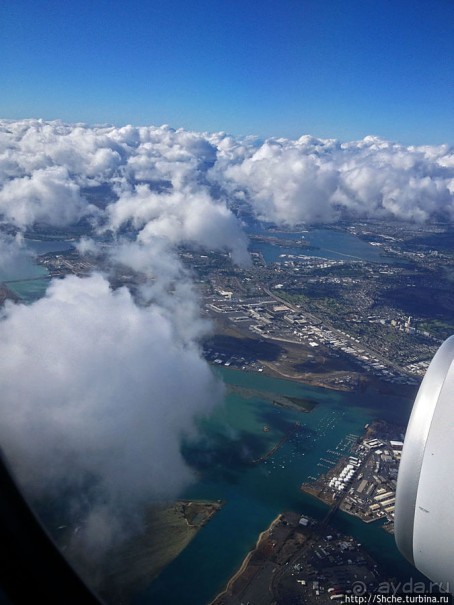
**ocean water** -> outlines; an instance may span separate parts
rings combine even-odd
[[[27,279],[16,281],[13,283],[7,283],[8,287],[26,303],[31,303],[44,296],[50,281],[47,271],[44,267],[43,270],[44,270],[40,276],[31,279]]]
[[[35,264],[32,259],[28,260],[27,259],[22,262],[20,267],[16,267],[13,275],[7,270],[4,272],[0,271],[0,282],[4,282],[10,290],[26,302],[32,302],[43,296],[49,283],[48,272],[46,268]]]
[[[19,267],[15,267],[14,276],[7,272],[0,272],[0,282],[5,281],[9,289],[19,296],[24,302],[29,303],[39,299],[44,295],[50,280],[47,269],[43,266],[36,264],[31,256],[29,259],[25,258]],[[37,240],[25,239],[25,246],[32,252],[38,255],[50,252],[60,252],[69,250],[74,247],[74,242],[67,240]]]
[[[136,600],[138,604],[180,605],[205,605],[220,591],[239,566],[247,552],[254,546],[258,536],[278,514],[287,510],[294,510],[322,519],[328,508],[316,499],[300,491],[300,485],[311,476],[316,476],[327,469],[318,466],[321,457],[332,459],[327,450],[348,444],[348,435],[363,433],[365,424],[378,417],[403,424],[407,422],[413,402],[396,397],[388,397],[372,391],[361,394],[340,393],[266,376],[221,368],[219,372],[226,383],[249,389],[260,390],[283,395],[314,399],[319,403],[311,413],[304,413],[276,406],[256,393],[252,398],[236,392],[227,394],[225,405],[200,423],[201,436],[198,442],[185,445],[185,457],[198,472],[198,480],[181,496],[185,498],[220,499],[225,501],[224,507],[199,533],[187,548],[163,572],[142,596]],[[336,513],[333,523],[339,530],[357,537],[387,570],[389,574],[401,578],[420,577],[398,552],[393,538],[376,523],[368,524],[343,513]],[[249,462],[269,450],[296,421],[302,425],[272,458],[255,465]],[[263,432],[264,424],[270,428],[269,432]]]

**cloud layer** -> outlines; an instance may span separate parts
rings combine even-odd
[[[361,218],[398,219],[422,222],[433,219],[452,220],[454,215],[454,153],[448,146],[432,147],[405,147],[373,137],[367,137],[361,141],[342,144],[334,140],[320,140],[305,136],[295,141],[283,139],[269,140],[258,146],[240,144],[232,139],[224,146],[212,171],[217,182],[222,185],[230,197],[248,202],[258,218],[282,224],[292,225],[302,222],[332,222],[340,218],[350,219]]]
[[[14,122],[0,120],[0,217],[22,229],[38,221],[61,226],[89,216],[99,224],[114,230],[129,224],[153,236],[160,235],[174,242],[231,249],[239,260],[245,260],[247,243],[240,225],[229,209],[233,202],[247,203],[256,217],[285,224],[328,221],[344,218],[394,218],[421,222],[432,219],[452,220],[454,212],[454,153],[448,146],[407,147],[374,137],[347,143],[304,136],[297,140],[271,139],[261,142],[251,138],[234,138],[223,133],[211,134],[175,130],[169,127],[95,127],[29,120]],[[111,191],[110,203],[93,203],[98,186]]]
[[[7,304],[0,319],[0,441],[28,492],[35,498],[72,493],[73,516],[82,524],[76,541],[86,549],[107,548],[115,533],[123,533],[125,515],[133,515],[150,499],[176,497],[192,476],[180,453],[181,433],[193,430],[195,417],[209,412],[223,392],[201,355],[198,342],[208,327],[200,317],[199,302],[176,251],[180,245],[228,251],[236,263],[248,263],[247,237],[233,209],[242,207],[260,219],[286,225],[308,222],[331,222],[341,218],[391,218],[422,222],[433,219],[454,220],[454,154],[448,147],[406,147],[371,137],[350,144],[304,136],[297,140],[240,138],[159,127],[127,127],[73,125],[36,120],[0,121],[0,270],[3,276],[16,276],[26,259],[21,235],[39,224],[61,229],[80,222],[91,227],[89,236],[78,243],[81,254],[100,250],[100,238],[110,242],[106,249],[112,265],[125,265],[150,277],[135,299],[126,288],[112,290],[106,277],[98,272],[85,279],[70,277],[52,282],[44,298],[28,306]]]

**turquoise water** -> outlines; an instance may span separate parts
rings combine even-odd
[[[384,397],[373,391],[362,394],[345,394],[307,386],[294,382],[221,368],[220,372],[225,382],[246,388],[263,390],[278,394],[316,399],[319,404],[308,414],[274,406],[258,397],[249,398],[237,393],[228,394],[223,408],[200,423],[202,436],[198,442],[185,446],[186,459],[200,472],[198,481],[181,496],[186,498],[221,499],[227,501],[223,508],[196,537],[177,559],[170,564],[137,603],[167,605],[204,605],[221,590],[256,541],[258,536],[280,512],[292,509],[321,519],[326,513],[328,507],[298,489],[309,476],[319,475],[324,469],[317,465],[328,449],[333,449],[350,434],[362,434],[366,423],[377,417],[400,423],[407,422],[412,402],[396,397]],[[355,535],[387,569],[390,574],[401,578],[416,577],[412,567],[406,563],[396,549],[393,538],[376,524],[368,524],[339,512],[334,521],[341,531]],[[271,448],[296,420],[303,425],[270,460],[254,465],[249,461]],[[270,432],[263,433],[264,424],[270,427]]]
[[[17,294],[23,302],[30,303],[35,301],[44,296],[50,281],[50,279],[47,275],[47,271],[43,267],[44,271],[42,275],[39,279],[35,278],[32,280],[28,280],[28,279],[7,284],[10,290]]]
[[[314,248],[287,247],[277,246],[261,242],[251,242],[250,247],[251,251],[261,252],[266,262],[270,263],[278,261],[281,254],[302,255],[323,258],[331,260],[338,260],[353,261],[358,260],[381,263],[385,262],[390,263],[396,262],[392,258],[381,256],[381,251],[379,247],[374,246],[350,233],[325,229],[314,229],[307,232],[290,233],[284,232],[272,232],[255,228],[253,232],[281,238],[288,240],[299,240],[303,237],[308,244]]]
[[[318,405],[309,415],[273,406],[258,396],[248,398],[236,393],[229,393],[225,402],[209,419],[200,420],[201,436],[197,443],[185,444],[185,457],[197,473],[197,481],[180,497],[199,499],[222,499],[227,503],[173,563],[168,566],[137,603],[167,605],[203,605],[211,600],[224,586],[256,541],[257,537],[280,512],[293,509],[320,519],[326,514],[326,506],[300,491],[300,484],[310,476],[316,476],[325,470],[317,465],[328,449],[334,449],[349,433],[362,434],[366,422],[378,417],[404,424],[408,418],[412,403],[395,397],[385,397],[373,392],[362,394],[344,394],[256,374],[251,374],[222,368],[218,370],[227,384],[284,395],[317,399]],[[389,571],[403,579],[420,576],[402,558],[395,547],[393,537],[385,533],[377,524],[367,525],[352,517],[338,512],[334,522],[340,530],[356,536]],[[46,269],[31,263],[21,280],[8,286],[29,303],[42,296],[49,282]],[[296,420],[303,425],[270,460],[256,465],[249,463],[272,447]],[[37,253],[69,249],[71,242],[32,242]],[[334,249],[335,242],[328,243],[328,236],[346,236],[371,249],[376,255],[379,251],[351,235],[319,229],[325,246]],[[283,248],[269,246],[277,255],[284,252]],[[341,238],[337,242],[346,253],[345,240]],[[265,424],[271,429],[266,433],[262,430]],[[313,251],[313,256],[323,256],[319,251]],[[302,250],[294,249],[290,253],[300,254]],[[284,234],[297,238],[301,234]],[[316,247],[317,239],[310,242]],[[359,250],[350,248],[351,254]]]
[[[40,298],[44,295],[50,280],[47,269],[44,267],[35,263],[32,257],[28,259],[24,258],[21,266],[15,269],[14,279],[8,274],[0,272],[0,282],[4,280],[10,290],[11,290],[25,302],[30,303]],[[74,242],[67,240],[37,240],[25,239],[25,245],[29,250],[38,255],[50,252],[60,252],[69,250],[74,248]]]
[[[0,282],[4,281],[8,288],[21,298],[24,302],[32,302],[43,296],[49,283],[48,271],[45,267],[35,264],[31,258],[28,261],[26,258],[18,269],[17,267],[13,278],[10,274],[0,272]]]

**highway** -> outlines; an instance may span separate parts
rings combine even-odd
[[[295,312],[302,314],[309,319],[315,324],[321,324],[331,331],[335,338],[346,340],[350,346],[356,350],[359,345],[355,339],[349,335],[334,328],[331,324],[327,325],[325,320],[314,314],[291,303],[272,292],[269,289],[262,285],[263,291],[277,302],[285,305]],[[399,365],[384,357],[381,354],[361,343],[360,348],[367,354],[373,357],[382,363],[391,368],[400,374],[411,375],[403,368]],[[270,339],[277,340],[285,340],[273,337],[269,337]],[[289,342],[298,343],[298,341],[287,341]]]

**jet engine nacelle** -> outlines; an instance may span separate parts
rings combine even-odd
[[[454,335],[444,342],[434,357],[422,382],[413,407],[406,435],[398,474],[395,515],[395,536],[398,547],[402,554],[424,574],[450,592],[454,592]]]

